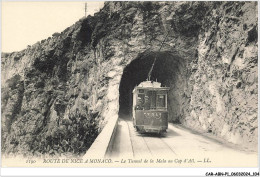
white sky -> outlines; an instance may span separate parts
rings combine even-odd
[[[2,42],[1,44],[2,52],[8,52],[19,51],[25,49],[27,45],[31,45],[43,39],[50,37],[53,33],[57,32],[61,32],[73,24],[85,15],[85,11],[84,9],[85,5],[85,1],[77,2],[71,2],[67,1],[63,2],[25,2],[12,2],[2,2],[2,11],[1,28],[2,32],[1,36]],[[87,9],[88,7],[87,14],[93,15],[96,12],[103,7],[104,1],[96,1],[94,2],[88,2]]]

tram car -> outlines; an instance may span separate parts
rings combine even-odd
[[[136,129],[139,133],[156,133],[160,134],[167,131],[168,126],[168,121],[167,98],[167,94],[170,88],[168,87],[161,87],[161,83],[157,82],[148,81],[144,81],[134,88],[133,93],[133,105],[132,110],[133,120],[133,124]]]

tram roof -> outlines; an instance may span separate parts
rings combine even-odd
[[[135,91],[137,89],[145,89],[160,90],[168,90],[171,88],[167,87],[161,87],[161,83],[160,82],[150,81],[143,81],[145,82],[141,82],[138,86],[137,85],[133,91]]]

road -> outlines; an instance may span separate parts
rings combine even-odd
[[[253,167],[257,166],[257,152],[248,151],[242,150],[235,145],[221,141],[209,135],[196,132],[188,129],[179,124],[173,124],[169,123],[167,133],[161,136],[154,134],[139,134],[134,128],[131,120],[127,119],[119,119],[117,131],[112,150],[112,153],[108,156],[115,159],[141,159],[139,158],[171,159],[175,161],[174,163],[165,165],[168,166],[172,166],[183,167],[187,166],[214,167]]]

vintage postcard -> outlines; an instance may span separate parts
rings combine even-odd
[[[2,167],[175,167],[258,167],[258,1],[110,1],[80,2],[68,1],[64,2],[2,1],[1,97],[1,141]],[[247,172],[254,176],[258,176],[259,172]]]

